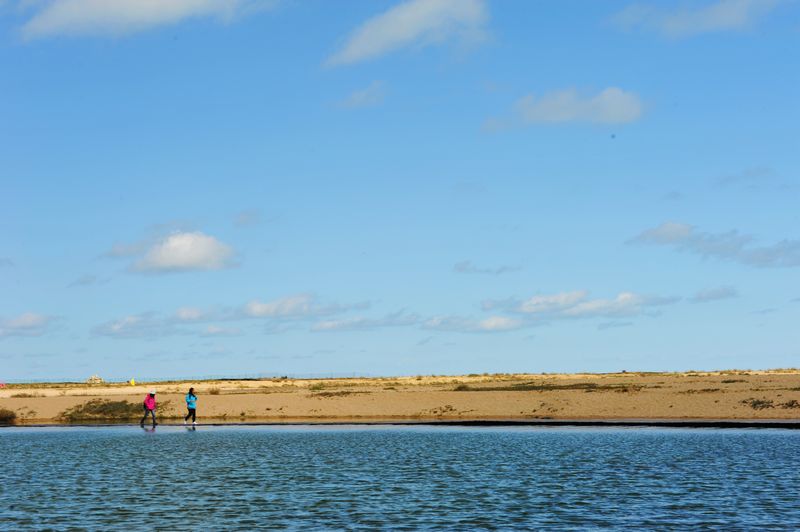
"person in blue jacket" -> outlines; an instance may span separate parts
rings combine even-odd
[[[188,420],[190,416],[192,419],[192,424],[195,425],[196,423],[196,406],[197,398],[194,392],[193,386],[189,391],[185,398],[188,412],[184,419],[184,425]]]

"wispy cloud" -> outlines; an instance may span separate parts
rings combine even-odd
[[[146,241],[138,241],[140,242],[128,243],[115,243],[110,250],[106,252],[103,256],[109,258],[128,258],[137,256],[142,254],[146,251],[148,244]]]
[[[722,176],[716,180],[717,184],[721,186],[732,186],[739,185],[749,187],[757,186],[767,181],[771,181],[775,176],[774,170],[768,167],[760,166],[747,168],[740,172],[735,173]]]
[[[188,334],[188,331],[176,328],[175,323],[171,321],[159,319],[153,311],[139,314],[130,315],[103,323],[94,327],[92,333],[99,336],[106,336],[119,339],[146,338],[154,338],[178,334]]]
[[[254,300],[245,305],[242,310],[244,316],[252,318],[306,319],[338,313],[355,307],[333,303],[327,304],[319,302],[316,297],[310,294],[298,294],[264,302],[258,300]],[[368,304],[358,304],[358,308],[364,308]]]
[[[386,85],[383,81],[377,80],[372,82],[366,87],[362,89],[354,91],[346,98],[340,102],[340,106],[351,109],[358,108],[373,107],[382,104],[386,96]]]
[[[0,268],[13,267],[14,263],[10,258],[6,257],[0,257]]]
[[[651,313],[651,308],[672,304],[678,301],[678,297],[665,297],[644,295],[628,292],[623,292],[611,299],[589,299],[579,302],[574,306],[563,311],[561,315],[566,317],[587,318],[615,316],[632,316]]]
[[[502,118],[491,118],[484,123],[484,131],[495,131],[520,126],[536,124],[586,123],[607,124],[623,124],[637,121],[642,115],[644,106],[636,93],[623,90],[616,87],[609,87],[596,94],[582,95],[572,88],[547,93],[539,97],[528,95],[516,101],[510,117]]]
[[[627,30],[636,29],[657,32],[669,38],[687,37],[707,33],[743,30],[752,27],[761,19],[770,13],[780,2],[776,0],[718,0],[710,3],[693,2],[676,9],[668,9],[656,4],[647,4],[639,3],[630,5],[614,16],[612,20],[618,26]]]
[[[673,190],[666,193],[661,196],[661,200],[671,202],[676,202],[685,199],[685,195],[678,191]]]
[[[111,279],[90,274],[86,274],[81,276],[69,283],[68,287],[84,287],[96,285],[100,285],[108,283]]]
[[[330,331],[353,330],[373,330],[388,327],[409,326],[417,324],[420,320],[419,316],[415,314],[409,314],[402,310],[397,312],[389,314],[380,318],[354,317],[340,319],[326,320],[318,322],[312,326],[312,331]]]
[[[225,327],[214,324],[208,324],[209,321],[220,319],[225,320],[230,318],[223,315],[207,312],[191,307],[182,307],[173,314],[164,316],[152,311],[129,315],[100,324],[92,328],[92,334],[100,336],[104,336],[119,339],[143,339],[150,340],[170,336],[181,335],[205,337],[214,336],[234,336],[243,333],[240,329],[232,327]]]
[[[194,307],[180,307],[175,313],[175,319],[186,322],[197,321],[208,317],[208,313],[201,309]]]
[[[721,188],[744,189],[750,191],[759,191],[763,190],[784,192],[795,188],[796,184],[790,180],[783,179],[773,168],[762,166],[754,166],[745,169],[739,172],[723,175],[715,180],[716,185]]]
[[[58,36],[124,36],[162,26],[174,24],[193,18],[213,18],[223,21],[229,21],[236,17],[247,13],[272,7],[276,0],[68,0],[51,0],[33,3],[35,11],[32,16],[23,26],[21,30],[23,37],[30,39]]]
[[[621,328],[633,326],[633,322],[627,321],[610,321],[606,322],[598,323],[597,328],[599,330],[605,330],[617,328]]]
[[[601,330],[632,325],[630,321],[619,319],[643,316],[654,316],[660,313],[657,308],[675,303],[681,298],[646,295],[629,292],[622,292],[609,299],[589,297],[589,291],[579,290],[553,294],[537,295],[524,299],[511,298],[502,300],[487,300],[482,303],[482,310],[496,314],[482,319],[450,315],[438,316],[425,321],[422,328],[437,330],[465,332],[504,332],[545,325],[555,321],[585,319],[608,319],[597,326]]]
[[[644,231],[628,242],[635,244],[646,244],[668,246],[680,251],[723,260],[728,260],[755,267],[800,267],[800,240],[785,240],[766,246],[757,246],[755,237],[733,230],[722,233],[712,233],[697,230],[694,226],[685,223],[665,222],[658,226]]]
[[[317,300],[315,296],[308,294],[301,294],[265,301],[254,300],[246,304],[235,307],[204,309],[192,306],[180,307],[172,314],[164,314],[151,311],[125,316],[99,324],[92,329],[93,334],[117,338],[135,338],[150,339],[175,335],[212,336],[231,336],[243,334],[242,329],[222,324],[244,323],[256,320],[262,322],[264,332],[272,334],[283,332],[303,324],[308,324],[322,317],[368,308],[370,304],[364,302],[352,304],[324,303]],[[398,322],[402,316],[394,316]]]
[[[331,66],[347,65],[376,58],[407,47],[421,47],[457,39],[473,42],[482,39],[485,33],[484,26],[488,18],[488,13],[484,0],[407,0],[368,20],[350,34],[342,47],[327,60],[326,65]]]
[[[235,327],[223,326],[208,322],[217,320],[228,321],[236,318],[228,314],[203,311],[193,307],[182,307],[171,315],[161,315],[153,311],[125,316],[97,325],[91,330],[94,335],[105,336],[118,339],[143,339],[150,340],[169,336],[182,335],[203,337],[226,336],[237,336],[242,334],[242,330]]]
[[[529,317],[544,321],[560,319],[590,318],[632,316],[650,314],[654,313],[653,308],[671,304],[680,300],[676,297],[665,297],[639,294],[631,292],[622,292],[610,299],[591,299],[587,291],[582,290],[546,295],[537,295],[524,300],[513,299],[484,301],[482,305],[484,310],[498,310],[525,315]]]
[[[249,209],[241,211],[235,215],[234,220],[234,224],[238,227],[245,227],[257,225],[261,220],[261,214],[260,210],[256,209]]]
[[[702,303],[734,298],[738,297],[738,291],[733,286],[722,286],[699,291],[689,300],[693,303]]]
[[[494,268],[488,267],[478,267],[468,260],[458,262],[454,265],[453,270],[454,272],[464,274],[476,274],[499,275],[518,271],[522,268],[516,266],[502,265]]]
[[[521,319],[504,316],[492,316],[480,319],[453,315],[440,315],[426,320],[422,325],[422,329],[456,332],[485,333],[506,332],[516,330],[536,325],[534,323],[528,322]]]
[[[574,306],[581,301],[585,300],[588,295],[587,291],[577,291],[565,292],[549,295],[539,295],[523,300],[513,298],[502,300],[486,300],[482,302],[482,309],[488,311],[498,309],[514,312],[533,314],[539,313],[544,314],[550,314],[557,313]]]
[[[233,336],[238,336],[242,334],[242,330],[238,328],[232,327],[224,327],[216,325],[207,325],[199,335],[206,337]]]
[[[766,315],[776,313],[778,309],[774,308],[763,308],[765,309],[761,309],[753,311],[752,314],[761,315]]]
[[[31,312],[27,312],[15,317],[6,319],[0,319],[0,338],[11,336],[40,336],[44,334],[53,321],[53,317]]]

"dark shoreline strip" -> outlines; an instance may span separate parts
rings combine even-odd
[[[440,420],[406,421],[398,420],[376,421],[307,421],[265,422],[217,422],[199,423],[196,427],[247,426],[399,426],[472,427],[633,427],[676,428],[707,428],[730,429],[752,428],[759,429],[783,429],[800,430],[800,421],[739,420],[540,420]],[[0,426],[1,427],[35,428],[60,427],[82,427],[91,428],[131,426],[138,426],[138,424],[124,423],[77,423],[73,424],[24,424]],[[158,426],[183,427],[191,428],[193,426],[176,423],[163,423]]]

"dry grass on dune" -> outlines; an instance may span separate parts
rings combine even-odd
[[[200,397],[198,412],[202,419],[273,420],[424,419],[533,419],[618,418],[792,419],[800,416],[800,373],[796,370],[729,370],[713,372],[696,371],[676,373],[627,372],[604,374],[476,374],[461,376],[429,376],[335,379],[281,379],[143,383],[132,386],[121,384],[80,385],[75,383],[12,385],[0,392],[0,407],[15,414],[18,422],[71,422],[101,420],[129,420],[141,416],[141,401],[148,388],[158,388],[159,415],[166,418],[182,416],[185,412],[182,398],[189,386],[193,386]]]

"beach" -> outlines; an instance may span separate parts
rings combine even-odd
[[[493,374],[454,376],[421,376],[333,379],[274,379],[151,382],[132,385],[125,383],[51,383],[9,384],[0,391],[0,409],[15,413],[14,424],[63,424],[89,422],[129,422],[141,416],[141,402],[149,389],[157,389],[159,421],[180,420],[186,413],[184,396],[191,385],[199,397],[197,414],[200,422],[339,422],[368,421],[599,420],[791,420],[800,418],[800,370],[752,370],[664,373],[629,372],[600,374]]]

